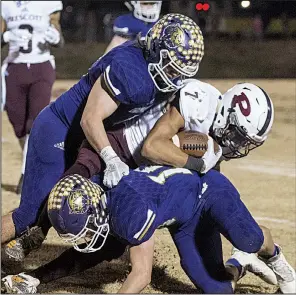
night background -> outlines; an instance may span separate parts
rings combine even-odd
[[[200,26],[205,34],[219,33],[222,34],[230,34],[235,33],[236,36],[249,34],[254,24],[254,20],[259,17],[262,21],[263,33],[267,37],[273,37],[296,36],[296,1],[265,1],[261,0],[243,1],[219,0],[213,1],[194,1],[182,0],[180,1],[163,1],[162,8],[162,15],[171,12],[178,12],[186,14],[195,20]],[[130,12],[123,1],[82,1],[68,0],[63,2],[64,8],[61,21],[65,36],[68,41],[75,42],[88,41],[86,42],[101,41],[109,41],[112,35],[112,27],[114,19],[121,14]],[[199,3],[208,3],[209,7],[207,11],[201,10],[197,10]],[[244,26],[249,23],[250,28]],[[248,5],[249,1],[249,7],[242,7]]]
[[[205,54],[197,77],[201,78],[290,78],[295,77],[296,61],[296,1],[265,1],[261,0],[241,1],[234,0],[196,1],[180,0],[182,1],[162,1],[161,15],[171,12],[182,13],[189,16],[197,22],[203,32],[205,39]],[[82,1],[68,0],[63,2],[64,7],[61,17],[61,23],[66,43],[64,49],[58,49],[53,51],[56,57],[57,67],[57,77],[63,79],[78,79],[105,50],[113,35],[113,23],[116,17],[122,14],[130,12],[123,1]]]

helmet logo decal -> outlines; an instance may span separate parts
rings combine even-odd
[[[183,30],[180,26],[180,24],[171,24],[173,25],[168,25],[165,29],[163,34],[164,38],[165,45],[170,49],[172,49],[176,48],[180,46],[184,47],[185,45],[185,34]]]
[[[67,200],[71,215],[72,214],[82,214],[86,212],[88,207],[90,204],[89,199],[84,197],[83,192],[82,190],[76,190],[71,192]]]
[[[249,116],[251,112],[251,106],[248,97],[243,92],[239,95],[234,95],[233,102],[232,100],[232,105],[233,109],[238,103],[241,112],[245,117]]]

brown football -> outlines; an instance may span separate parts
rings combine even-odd
[[[208,135],[206,134],[195,131],[181,131],[172,138],[173,141],[175,145],[179,147],[183,152],[187,154],[198,158],[203,156],[204,155],[208,148]],[[214,148],[215,152],[217,152],[219,148],[218,144],[214,141]]]

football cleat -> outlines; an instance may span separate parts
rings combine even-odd
[[[286,293],[296,293],[296,277],[294,268],[288,263],[281,249],[278,245],[276,245],[278,248],[280,252],[276,255],[266,260],[262,258],[261,258],[272,271],[274,272],[278,282],[281,292],[285,294]]]
[[[232,264],[229,260],[234,259],[239,262],[239,264],[243,267],[244,271],[249,271],[259,277],[263,280],[269,284],[276,285],[277,285],[277,278],[274,272],[262,261],[261,261],[255,253],[247,253],[239,250],[235,248],[232,249],[232,254],[230,258],[226,263],[226,265],[231,264]],[[244,272],[240,277],[239,279],[243,277],[246,273]]]
[[[19,237],[9,242],[5,247],[5,252],[8,256],[8,257],[13,259],[17,261],[22,261],[32,250],[36,250],[40,248],[42,244],[45,239],[45,237],[40,227],[36,226],[34,226]]]
[[[17,275],[9,275],[5,277],[1,280],[1,293],[18,294],[32,294],[37,293],[37,288],[40,283],[38,279],[24,273],[21,273]]]

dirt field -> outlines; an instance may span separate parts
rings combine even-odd
[[[263,146],[252,152],[247,158],[226,163],[222,166],[223,173],[228,176],[240,192],[245,203],[259,222],[271,228],[275,241],[281,245],[287,259],[295,269],[296,265],[295,228],[296,223],[295,210],[295,144],[296,80],[257,80],[253,82],[264,88],[270,95],[273,100],[275,108],[275,124],[269,139]],[[108,264],[104,263],[84,273],[40,286],[39,293],[111,293],[116,291],[128,273],[129,267],[125,256],[121,259]],[[166,230],[158,230],[157,236],[152,284],[143,291],[147,293],[196,293],[196,290],[182,270],[179,263],[177,252]],[[2,213],[4,214],[18,205],[20,199],[13,193],[20,174],[21,162],[21,151],[5,113],[2,120]],[[29,255],[24,264],[24,268],[34,268],[49,261],[66,248],[52,230],[42,249]],[[248,273],[239,283],[237,293],[275,293],[278,288],[268,285],[253,275]],[[222,92],[237,82],[233,80],[211,80],[210,82]],[[74,81],[56,81],[53,97],[70,86]],[[228,242],[224,241],[225,258],[229,257],[230,247]]]

